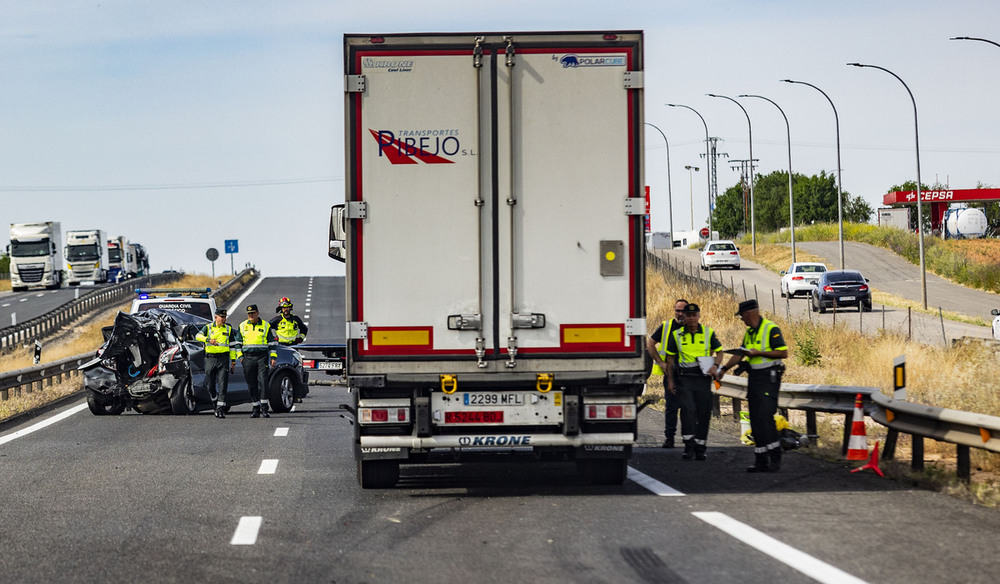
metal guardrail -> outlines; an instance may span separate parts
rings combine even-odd
[[[121,283],[96,289],[80,296],[47,313],[18,324],[0,329],[0,354],[9,353],[20,344],[27,344],[36,339],[41,340],[62,328],[84,314],[103,309],[123,301],[131,296],[136,286],[153,286],[171,281],[178,278],[179,274],[171,273],[169,274],[157,274],[131,279]]]
[[[76,367],[93,358],[95,353],[92,351],[87,353],[69,357],[56,361],[0,374],[0,402],[9,399],[12,395],[19,395],[24,391],[30,393],[33,387],[42,390],[44,381],[50,386],[55,382],[62,382],[62,375],[77,375]],[[260,276],[260,272],[253,268],[248,268],[211,294],[218,303],[222,303],[239,293],[244,288]],[[127,292],[124,297],[109,302],[108,305],[114,304],[134,294],[134,289],[141,285],[149,286],[170,281],[169,279],[150,282],[139,278],[128,281]],[[51,315],[68,305],[37,318],[59,320]],[[90,310],[98,310],[105,306],[93,306]],[[161,274],[176,278],[178,274]],[[73,318],[82,313],[75,312]]]

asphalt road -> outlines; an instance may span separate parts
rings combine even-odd
[[[55,290],[40,289],[14,293],[8,291],[0,292],[0,328],[2,328],[21,323],[46,313],[59,307],[66,303],[95,289],[94,285],[86,284],[78,287],[67,287]],[[16,322],[12,322],[12,315],[16,317]]]
[[[895,307],[876,304],[872,313],[860,313],[857,308],[849,307],[835,313],[820,314],[811,312],[809,297],[801,296],[787,300],[780,297],[780,275],[752,261],[750,246],[745,245],[740,248],[742,268],[738,270],[714,270],[707,272],[699,270],[700,251],[692,249],[656,250],[659,255],[693,275],[725,284],[740,297],[756,297],[766,311],[798,319],[810,319],[825,323],[844,322],[865,332],[882,328],[909,335],[915,340],[933,344],[942,344],[963,337],[992,338],[992,327],[974,325]],[[919,269],[888,250],[864,244],[845,244],[845,265],[850,269],[859,269],[874,289],[917,301],[921,299]],[[992,321],[989,311],[991,303],[1000,309],[1000,295],[970,289],[928,274],[928,305],[983,318],[987,323]],[[797,247],[826,259],[827,267],[839,266],[838,242],[797,243]]]
[[[643,582],[647,583],[866,582],[878,583],[993,582],[1000,565],[995,546],[1000,514],[946,497],[791,451],[780,474],[746,474],[753,452],[737,442],[735,425],[711,431],[708,462],[680,461],[679,450],[659,450],[663,415],[647,408],[640,416],[640,434],[627,483],[615,487],[586,487],[570,463],[503,459],[490,463],[405,466],[397,489],[365,491],[356,485],[351,423],[339,406],[351,402],[344,386],[312,386],[310,395],[290,413],[254,420],[240,407],[222,421],[207,413],[186,417],[146,415],[92,416],[81,398],[33,419],[0,426],[0,575],[9,582],[405,582]],[[266,278],[235,306],[257,303],[265,315],[281,295],[291,297],[299,314],[310,316],[310,342],[343,339],[342,278]]]

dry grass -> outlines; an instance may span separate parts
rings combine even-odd
[[[11,291],[11,283],[9,278],[5,279],[0,280],[0,292],[5,291]]]
[[[84,318],[66,328],[55,340],[44,343],[42,352],[43,362],[50,362],[94,351],[103,343],[102,327],[112,325],[118,311],[126,311],[130,308],[131,300],[123,304]],[[81,389],[83,383],[79,377],[56,386],[46,387],[43,392],[23,393],[19,396],[11,396],[8,400],[0,401],[0,420],[35,408]],[[33,366],[33,347],[22,347],[4,357],[4,369],[8,371]],[[162,286],[169,288],[192,288],[217,287],[218,281],[204,275],[186,275],[181,280]]]

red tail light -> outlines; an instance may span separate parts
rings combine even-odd
[[[371,418],[372,422],[388,422],[388,409],[373,409],[371,412]]]
[[[706,252],[706,255],[715,255],[715,252],[714,252],[708,251],[710,252]]]
[[[828,285],[826,286],[824,286],[823,290],[828,293],[833,293],[834,291],[833,287]]]
[[[804,277],[800,276],[793,276],[791,279],[791,280],[796,281],[804,280]]]
[[[608,406],[606,414],[607,418],[614,418],[619,419],[623,417],[623,406]]]
[[[859,289],[859,291],[864,292],[868,290],[868,286],[866,285],[862,285]]]

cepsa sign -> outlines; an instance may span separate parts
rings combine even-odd
[[[956,189],[954,190],[930,190],[920,192],[921,202],[959,202],[992,201],[1000,200],[1000,189]],[[897,191],[883,195],[883,204],[888,205],[898,204],[915,203],[917,195],[915,191]]]

